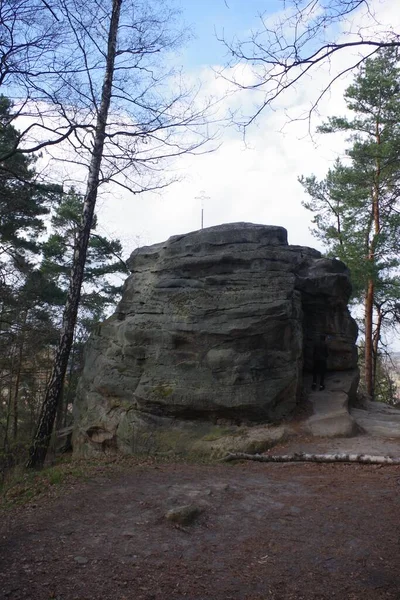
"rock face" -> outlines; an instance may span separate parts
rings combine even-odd
[[[280,227],[237,223],[224,225],[170,238],[167,242],[135,250],[129,260],[130,275],[125,284],[123,296],[115,314],[98,327],[88,343],[84,370],[75,404],[74,450],[80,454],[108,446],[116,446],[126,452],[185,449],[201,436],[208,440],[225,428],[231,433],[236,425],[275,422],[290,414],[301,398],[303,370],[311,367],[313,344],[319,333],[329,335],[329,370],[355,369],[357,359],[355,345],[357,328],[347,309],[351,287],[347,268],[339,261],[322,258],[315,249],[287,245],[287,231]]]

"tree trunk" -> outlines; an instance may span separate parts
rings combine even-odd
[[[98,113],[96,125],[83,210],[82,220],[75,249],[69,290],[63,315],[62,331],[58,347],[55,356],[53,369],[42,407],[37,428],[29,454],[27,468],[39,468],[43,466],[47,451],[61,394],[69,356],[73,341],[74,332],[79,304],[88,244],[92,225],[100,178],[100,171],[103,154],[106,128],[111,98],[121,4],[123,0],[113,0],[108,39],[106,65],[103,83],[100,107]]]
[[[23,344],[21,344],[19,350],[18,365],[17,369],[15,385],[14,389],[13,408],[13,441],[15,442],[17,438],[18,432],[18,416],[19,408],[18,404],[20,379],[22,363]]]
[[[55,423],[55,429],[58,430],[62,428],[65,400],[65,381],[62,389],[61,392],[58,404]]]
[[[317,454],[297,453],[285,455],[269,455],[251,454],[239,452],[229,453],[222,459],[222,462],[228,462],[236,460],[250,460],[260,462],[273,462],[277,463],[298,462],[337,463],[350,463],[400,465],[400,457],[395,457],[375,455],[355,454],[345,454],[341,453],[335,454]]]
[[[375,388],[376,378],[377,362],[379,349],[380,337],[382,325],[383,318],[383,314],[381,306],[377,304],[376,308],[377,318],[377,322],[373,336],[372,348],[373,352],[373,378],[374,386]]]
[[[371,273],[367,288],[365,306],[365,381],[367,394],[374,400],[375,382],[374,378],[375,370],[373,319],[375,294],[374,281],[375,274]],[[374,233],[371,241],[368,258],[374,272],[376,261],[376,247],[379,242],[380,228],[380,193],[381,163],[379,153],[376,155],[374,179],[372,194],[372,213]],[[375,138],[378,149],[381,143],[380,130],[380,115],[378,115],[375,126]]]
[[[7,411],[6,416],[5,431],[3,443],[3,449],[5,453],[9,453],[9,430],[11,414],[12,394],[12,380],[11,378],[10,384],[7,403]]]
[[[28,309],[24,313],[21,325],[21,329],[20,334],[21,337],[18,352],[18,361],[14,391],[13,406],[13,441],[16,442],[18,433],[19,403],[19,391],[21,375],[22,364],[23,358],[23,354],[25,339],[25,333],[26,325],[28,317]]]
[[[74,367],[75,367],[76,351],[73,346],[72,351],[72,356],[70,361],[69,376],[69,383],[67,391],[65,395],[61,417],[61,421],[60,428],[66,427],[67,425],[68,406],[70,402],[71,396],[71,383],[73,375]]]
[[[364,350],[365,354],[364,358],[365,364],[365,382],[367,394],[372,398],[374,393],[373,376],[373,317],[374,295],[374,283],[371,278],[368,283],[367,291],[365,301],[365,346]]]
[[[14,351],[13,347],[11,347],[11,361],[9,379],[8,397],[7,404],[7,408],[5,428],[5,432],[3,444],[3,449],[7,454],[9,451],[9,429],[11,416],[12,404],[13,375],[14,367],[14,362],[15,358]]]

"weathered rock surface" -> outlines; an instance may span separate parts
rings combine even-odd
[[[312,404],[313,414],[305,420],[302,426],[302,432],[322,437],[351,436],[361,432],[362,428],[355,422],[349,411],[349,398],[354,398],[356,394],[359,380],[359,371],[356,369],[344,372],[335,372],[330,374],[326,379],[326,385],[324,391],[312,391],[309,396],[309,400]],[[311,386],[312,377],[305,377],[308,386],[309,390]]]
[[[368,401],[363,408],[353,408],[351,411],[352,416],[359,427],[363,429],[368,435],[386,438],[400,439],[400,409],[398,408],[389,406],[383,403]]]
[[[197,452],[200,446],[225,436],[235,438],[239,426],[278,422],[290,414],[301,398],[303,386],[303,370],[311,366],[313,344],[319,332],[329,335],[329,369],[338,371],[356,368],[356,326],[347,309],[350,287],[348,270],[341,262],[324,258],[314,249],[288,245],[286,229],[237,222],[170,238],[167,242],[135,250],[128,261],[132,274],[126,282],[122,299],[115,315],[100,325],[88,343],[84,370],[75,404],[74,450],[80,454],[107,447],[117,447],[126,452],[170,451]]]

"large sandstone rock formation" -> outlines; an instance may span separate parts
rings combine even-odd
[[[214,227],[170,238],[167,242],[135,250],[129,260],[130,276],[126,282],[122,299],[115,314],[99,326],[88,343],[84,370],[75,404],[74,448],[77,453],[87,453],[106,446],[117,447],[127,452],[182,450],[195,449],[199,440],[206,442],[223,434],[235,435],[235,427],[282,421],[302,398],[303,370],[311,367],[313,343],[320,332],[329,335],[329,369],[337,371],[356,368],[355,342],[357,329],[346,308],[351,288],[347,268],[339,261],[322,258],[318,251],[308,248],[288,245],[286,229],[279,227],[237,223]]]

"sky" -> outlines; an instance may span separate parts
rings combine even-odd
[[[121,239],[128,254],[137,246],[147,245],[165,240],[170,236],[199,229],[201,224],[201,210],[203,206],[205,227],[238,221],[284,226],[288,231],[289,243],[322,248],[310,231],[312,215],[301,204],[307,198],[298,180],[298,176],[314,174],[322,179],[337,157],[344,154],[343,136],[315,134],[315,127],[329,115],[341,115],[346,110],[342,94],[351,79],[338,81],[319,106],[320,115],[316,115],[311,123],[311,136],[307,122],[291,122],[286,113],[296,115],[304,111],[315,98],[329,74],[326,69],[321,69],[286,95],[281,103],[272,110],[265,110],[246,134],[246,140],[234,125],[225,127],[220,134],[219,147],[215,152],[197,157],[186,156],[174,164],[173,171],[181,180],[158,194],[148,193],[133,197],[118,191],[108,198],[100,199],[98,211],[101,231]],[[264,13],[273,23],[282,7],[280,0],[177,0],[182,9],[182,18],[192,27],[193,37],[174,59],[179,62],[190,79],[202,82],[203,93],[222,98],[227,84],[215,74],[227,62],[226,48],[217,38],[224,34],[227,39],[247,37],[250,31],[259,27],[259,14]],[[259,97],[252,92],[241,92],[220,101],[223,109],[239,109],[250,115]],[[384,24],[399,21],[396,8],[397,2],[392,0],[377,0],[376,8]],[[341,53],[337,66],[345,66],[355,57]]]

